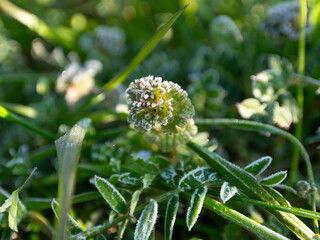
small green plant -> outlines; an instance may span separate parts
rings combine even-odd
[[[320,4],[315,1],[285,2],[272,6],[267,2],[227,0],[223,1],[202,0],[183,6],[175,14],[167,13],[183,3],[164,0],[156,4],[148,1],[71,1],[63,8],[55,1],[29,0],[34,4],[4,0],[0,0],[0,240],[19,239],[93,240],[116,239],[153,240],[164,239],[253,239],[280,240],[293,239],[320,240],[318,221],[320,216],[317,211],[319,178],[312,170],[319,168],[317,147],[320,138],[314,134],[319,125],[318,99],[315,93],[319,87],[319,34]],[[29,181],[37,166],[37,171]],[[308,17],[307,6],[311,11]]]

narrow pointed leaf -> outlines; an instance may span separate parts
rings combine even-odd
[[[209,183],[219,186],[223,184],[224,180],[218,176],[216,172],[211,168],[207,167],[199,167],[186,173],[180,180],[178,185],[181,190],[181,191],[185,191],[197,188],[204,184]]]
[[[18,220],[17,216],[18,210],[18,204],[19,200],[18,195],[18,190],[17,190],[12,193],[12,202],[10,206],[9,215],[9,219],[8,217],[9,222],[9,226],[13,231],[18,232],[17,226],[18,224]]]
[[[123,214],[127,213],[128,209],[126,202],[126,201],[119,191],[109,182],[107,180],[97,176],[95,176],[95,185],[100,193],[113,210],[117,212],[117,213],[121,213]]]
[[[231,198],[238,192],[237,188],[233,186],[228,182],[224,182],[221,188],[220,193],[220,197],[223,202],[224,203],[225,203]]]
[[[188,229],[190,231],[194,225],[196,223],[202,209],[203,203],[204,200],[208,189],[207,187],[203,187],[196,189],[193,194],[190,203],[190,207],[188,208],[186,220]]]
[[[121,224],[118,231],[118,240],[121,240],[122,239],[126,228],[129,221],[128,219],[125,219]]]
[[[73,234],[77,234],[81,232],[83,232],[83,230],[79,223],[73,218],[68,214],[67,227],[68,231],[73,235]],[[59,219],[60,204],[59,206],[59,204],[54,198],[51,203],[51,206],[54,213],[57,218]]]
[[[109,218],[108,219],[109,223],[112,223],[114,219],[115,219],[118,214],[116,211],[112,210],[111,210],[109,214]]]
[[[259,175],[264,171],[265,171],[270,164],[271,164],[272,160],[272,158],[268,156],[265,156],[251,163],[244,168],[247,172],[253,174],[254,176],[258,176]]]
[[[133,193],[130,205],[130,209],[129,214],[132,215],[133,215],[138,202],[141,194],[142,190],[137,190]]]
[[[165,240],[171,240],[172,238],[173,229],[175,222],[177,213],[179,206],[179,196],[180,195],[176,194],[169,199],[166,210],[165,221]]]
[[[157,202],[153,199],[151,199],[149,204],[145,207],[141,214],[135,229],[134,238],[134,240],[148,240],[154,228],[156,222],[158,211],[158,206]]]
[[[213,212],[233,222],[257,235],[259,239],[271,240],[290,240],[284,236],[280,234],[275,232],[269,228],[256,222],[240,213],[232,209],[231,209],[215,200],[209,197],[205,197],[203,205],[204,205],[204,207]],[[185,192],[181,194],[184,196],[187,196],[189,199],[191,194]]]
[[[155,174],[145,174],[145,176],[143,178],[143,188],[148,188],[156,176]]]
[[[275,173],[263,179],[261,182],[262,185],[273,186],[280,184],[286,177],[287,175],[287,171],[282,171]]]

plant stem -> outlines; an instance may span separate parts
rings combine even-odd
[[[308,179],[312,187],[315,187],[315,183],[314,178],[313,171],[310,159],[308,154],[306,150],[299,140],[291,134],[285,131],[274,126],[257,122],[245,120],[216,118],[217,119],[199,119],[195,120],[196,125],[201,126],[218,126],[231,127],[235,128],[261,132],[269,133],[282,136],[286,138],[292,142],[300,152],[305,162],[307,167]]]
[[[305,63],[305,33],[306,17],[307,5],[306,0],[300,0],[300,33],[299,38],[298,61],[298,73],[297,96],[297,102],[299,110],[301,114],[301,118],[297,124],[295,131],[295,137],[301,142],[303,123],[303,110],[304,98],[303,83]],[[299,151],[295,146],[293,153],[291,168],[291,172],[289,182],[291,186],[295,183],[296,177],[298,171],[299,155]]]
[[[19,191],[21,191],[29,181],[34,173],[37,169],[37,167],[35,167],[32,171],[27,179],[24,183],[18,190]]]
[[[251,121],[235,119],[227,119],[219,118],[221,119],[215,118],[217,119],[199,119],[194,122],[199,126],[219,126],[230,127],[254,131],[265,132],[273,134],[282,136],[286,138],[291,141],[300,152],[305,162],[307,167],[308,179],[312,188],[316,189],[313,173],[312,166],[309,155],[304,147],[298,139],[291,134],[281,129],[271,125]],[[315,193],[311,193],[311,206],[313,211],[315,212],[317,211],[316,202],[316,198]],[[318,236],[319,234],[318,225],[318,221],[314,220],[315,231]]]
[[[276,240],[277,239],[289,239],[284,236],[260,224],[238,212],[234,210],[229,208],[215,200],[208,197],[205,197],[204,203],[204,207],[229,220],[252,232],[257,235],[262,239],[266,239],[267,240],[272,239]],[[188,193],[182,193],[181,195],[186,198],[189,199],[191,198],[192,194]]]
[[[198,125],[205,126],[223,126],[249,130],[256,131],[260,131],[282,136],[286,138],[292,142],[301,154],[305,162],[307,167],[308,179],[312,188],[316,189],[314,178],[311,161],[308,154],[306,150],[299,140],[291,134],[283,130],[278,128],[271,125],[256,122],[252,121],[233,119],[199,119],[194,122]],[[313,211],[316,212],[316,205],[315,192],[311,194],[311,206]],[[319,237],[318,221],[315,218],[314,221],[315,231],[318,237]]]

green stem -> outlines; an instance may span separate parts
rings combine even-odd
[[[232,209],[231,209],[215,200],[208,197],[205,197],[204,203],[204,207],[211,211],[212,211],[221,216],[231,221],[252,232],[257,235],[262,239],[266,239],[267,240],[272,239],[276,240],[277,239],[289,239],[284,236],[264,226],[236,211]],[[186,199],[191,199],[192,194],[188,193],[181,193],[182,196],[188,198]]]
[[[0,104],[0,118],[7,119],[5,120],[11,121],[20,125],[37,134],[51,141],[53,141],[57,138],[53,134],[41,129],[42,128],[40,128],[32,123],[30,123],[27,121],[14,114],[2,106]]]
[[[260,185],[254,177],[236,165],[226,160],[220,156],[215,153],[210,151],[204,147],[198,145],[191,141],[186,145],[193,150],[200,156],[213,168],[221,175],[223,176],[235,186],[238,187],[241,192],[245,194],[251,198],[279,205],[283,205],[286,200],[281,196],[269,191]],[[311,231],[306,225],[293,214],[285,213],[274,210],[269,210],[281,223],[287,227],[301,239],[317,239],[316,234]]]
[[[248,130],[255,131],[260,131],[269,133],[282,136],[286,138],[292,142],[301,154],[306,164],[307,168],[308,179],[312,188],[316,189],[315,183],[312,166],[309,156],[306,150],[299,140],[291,134],[285,131],[271,125],[256,122],[252,121],[233,119],[199,119],[195,121],[198,126],[222,126],[231,127]],[[316,212],[316,197],[315,192],[311,194],[311,206],[313,211]],[[314,220],[315,232],[319,238],[319,231],[318,222],[315,218]]]
[[[246,202],[255,205],[263,207],[269,209],[277,210],[288,213],[291,213],[297,216],[299,216],[312,219],[316,219],[320,220],[320,214],[315,212],[304,209],[292,207],[277,205],[261,201],[239,196],[234,196],[228,201],[237,201]],[[220,196],[220,192],[212,190],[208,190],[208,194],[216,196]]]
[[[201,126],[218,126],[231,127],[235,128],[261,132],[269,133],[282,136],[286,138],[291,141],[300,152],[305,162],[307,167],[308,179],[312,187],[315,187],[315,183],[314,178],[312,166],[309,156],[306,150],[299,140],[291,134],[285,131],[274,126],[257,122],[245,120],[233,119],[220,119],[199,119],[195,120],[196,125]]]
[[[306,0],[300,0],[300,33],[299,40],[298,63],[298,74],[297,97],[297,101],[298,107],[301,113],[301,118],[297,124],[295,131],[295,137],[301,142],[303,123],[303,110],[304,98],[303,83],[305,64],[305,32],[307,5]],[[293,153],[291,168],[291,172],[289,182],[292,186],[295,182],[298,170],[299,156],[299,150],[295,146]]]

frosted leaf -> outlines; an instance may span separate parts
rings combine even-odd
[[[186,173],[180,180],[178,186],[181,191],[187,191],[200,186],[204,184],[209,183],[216,185],[221,185],[224,181],[225,180],[221,179],[213,169],[208,167],[200,167]]]
[[[235,195],[238,191],[238,189],[230,184],[229,182],[224,182],[221,188],[220,193],[220,197],[223,202],[224,203],[225,203]]]

